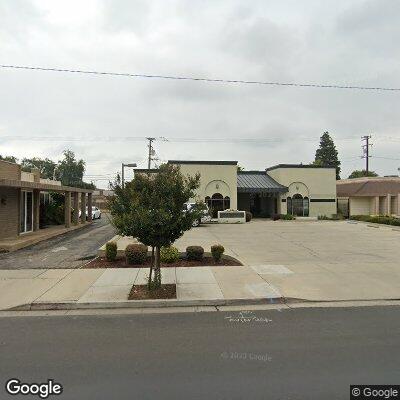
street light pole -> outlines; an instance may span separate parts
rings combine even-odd
[[[124,188],[124,168],[126,167],[130,168],[134,168],[138,166],[137,165],[136,163],[127,163],[129,164],[122,163],[122,176],[121,174],[122,182],[122,188]]]

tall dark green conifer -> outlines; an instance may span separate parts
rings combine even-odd
[[[324,132],[320,139],[320,146],[316,151],[314,164],[324,166],[331,166],[336,168],[336,179],[340,179],[341,166],[340,168],[341,163],[338,158],[338,152],[335,145],[333,140],[328,132]]]

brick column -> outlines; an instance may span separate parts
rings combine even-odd
[[[36,189],[34,190],[33,191],[33,231],[38,231],[39,229],[40,215],[40,190]]]
[[[65,195],[64,207],[65,213],[65,227],[68,228],[71,226],[71,192],[66,192]]]
[[[81,223],[86,223],[86,197],[85,193],[81,193]]]
[[[79,194],[78,192],[74,192],[72,196],[73,196],[73,210],[74,208],[73,215],[73,224],[76,225],[79,223]]]
[[[91,222],[92,220],[92,193],[88,193],[88,221]]]
[[[380,205],[379,196],[375,196],[375,210],[374,214],[377,215],[379,215],[379,211],[380,207],[379,207]]]
[[[391,196],[389,193],[386,198],[386,213],[387,215],[391,215]]]

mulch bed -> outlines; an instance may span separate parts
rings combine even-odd
[[[163,284],[159,289],[151,290],[153,291],[148,291],[147,285],[134,285],[132,288],[128,297],[128,300],[136,300],[159,299],[176,299],[176,284]]]
[[[220,262],[216,264],[212,257],[205,257],[200,261],[189,261],[185,259],[181,259],[177,262],[168,264],[164,263],[160,263],[162,268],[185,267],[218,266],[239,266],[244,265],[237,260],[229,258],[222,258]],[[150,268],[151,257],[148,257],[144,264],[127,264],[125,258],[120,258],[112,262],[108,261],[103,257],[97,257],[82,267],[85,268]]]

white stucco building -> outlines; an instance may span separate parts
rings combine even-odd
[[[262,171],[238,171],[237,161],[204,161],[170,160],[168,164],[179,165],[182,173],[188,175],[200,174],[200,186],[193,201],[199,200],[207,202],[215,217],[219,210],[234,209],[249,211],[255,216],[269,217],[275,214],[292,214],[297,216],[314,217],[321,215],[330,216],[337,213],[336,198],[336,169],[311,165],[293,164],[280,164]],[[147,172],[143,169],[136,172]]]

